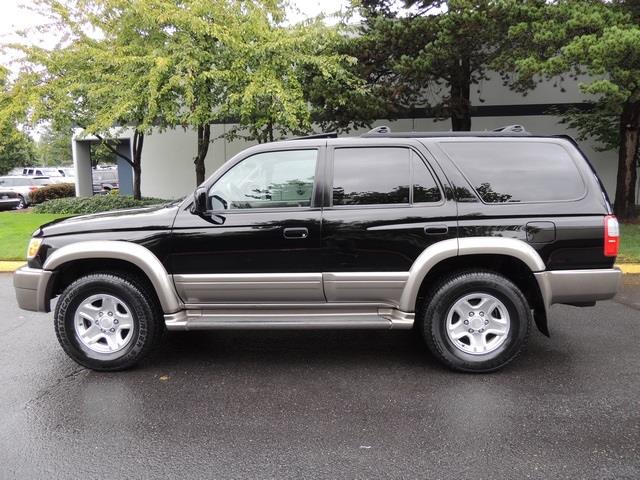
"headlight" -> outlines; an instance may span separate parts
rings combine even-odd
[[[34,258],[37,254],[40,247],[42,243],[42,238],[40,237],[33,237],[30,241],[27,252],[27,259],[30,260]]]

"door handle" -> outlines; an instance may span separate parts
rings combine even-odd
[[[292,228],[284,228],[283,235],[285,239],[303,239],[307,238],[309,233],[307,227],[296,227]]]
[[[428,226],[424,227],[424,230],[425,234],[430,235],[440,235],[447,234],[448,232],[448,227],[445,225],[437,225],[435,226]]]

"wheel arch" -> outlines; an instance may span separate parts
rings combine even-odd
[[[43,266],[44,270],[53,271],[57,278],[52,281],[57,282],[69,277],[64,277],[64,272],[108,271],[112,270],[130,272],[142,275],[144,280],[148,281],[155,292],[164,313],[174,313],[180,309],[181,305],[174,288],[170,277],[157,257],[149,250],[143,246],[129,242],[105,240],[106,241],[93,241],[79,242],[67,245],[53,252],[46,260]],[[48,294],[47,303],[56,293],[55,284],[48,288]]]
[[[545,264],[534,248],[521,240],[498,237],[472,237],[468,238],[446,240],[432,245],[425,250],[414,263],[409,273],[409,277],[400,299],[400,310],[414,312],[437,279],[453,271],[475,268],[492,270],[503,275],[511,280],[522,290],[534,312],[534,319],[539,330],[548,337],[547,309],[540,286],[533,272],[545,271]]]

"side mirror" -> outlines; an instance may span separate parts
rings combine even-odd
[[[208,194],[206,188],[202,187],[198,187],[194,193],[194,197],[193,212],[199,214],[203,214],[208,210],[207,208]]]

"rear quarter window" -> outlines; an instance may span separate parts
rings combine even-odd
[[[585,193],[585,184],[574,160],[566,149],[556,143],[528,142],[482,141],[484,142],[440,142],[440,146],[456,165],[485,203],[521,203],[563,201],[573,201],[581,199]]]

